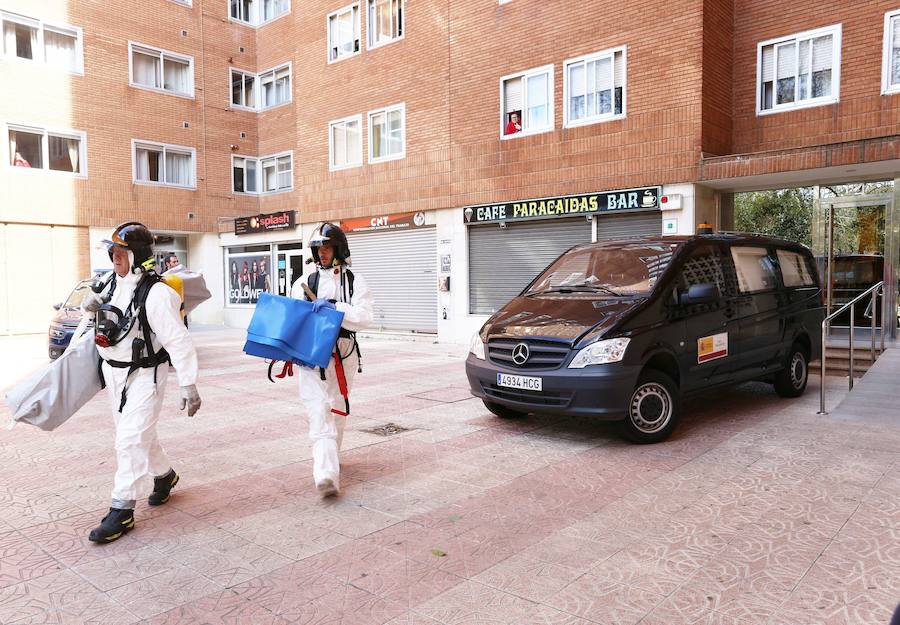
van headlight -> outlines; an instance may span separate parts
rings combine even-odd
[[[470,349],[470,353],[480,360],[485,360],[485,350],[484,343],[481,339],[479,334],[475,333],[472,338]]]
[[[625,354],[630,338],[618,338],[598,341],[580,350],[567,368],[576,369],[584,368],[589,365],[607,364],[621,361]]]

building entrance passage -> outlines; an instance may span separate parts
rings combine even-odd
[[[813,245],[826,293],[827,314],[831,313],[883,280],[885,285],[884,296],[874,311],[868,297],[854,305],[854,328],[870,328],[873,314],[875,318],[876,331],[891,339],[898,335],[898,285],[900,250],[898,208],[893,201],[893,194],[881,195],[865,195],[819,199],[814,221]],[[832,327],[838,330],[850,330],[850,309],[835,319]]]

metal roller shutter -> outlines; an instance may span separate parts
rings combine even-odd
[[[662,234],[662,214],[659,210],[629,214],[610,214],[597,216],[597,240],[626,238],[646,236],[658,236]]]
[[[492,314],[516,295],[555,259],[567,249],[574,245],[591,241],[591,223],[583,218],[546,221],[512,222],[502,229],[496,224],[469,227],[469,309],[471,314]]]
[[[437,333],[437,248],[435,227],[428,227],[395,232],[381,232],[350,234],[347,239],[351,250],[352,269],[364,276],[374,296],[375,301],[373,329],[401,330],[428,333]]]

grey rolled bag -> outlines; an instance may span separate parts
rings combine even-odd
[[[183,286],[183,297],[185,313],[190,313],[201,303],[211,298],[211,294],[207,287],[202,273],[184,269],[177,271],[169,271],[162,275],[172,273],[181,278]]]
[[[9,390],[5,397],[5,402],[12,413],[13,423],[28,423],[46,431],[54,430],[65,422],[76,413],[101,390],[101,382],[98,374],[100,359],[94,340],[94,329],[84,332],[85,322],[76,330],[69,346],[61,356],[44,369],[36,372]]]

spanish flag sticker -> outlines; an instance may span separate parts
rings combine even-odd
[[[728,355],[728,333],[722,333],[700,338],[697,340],[698,356],[698,363],[702,364],[706,362],[725,357]]]

